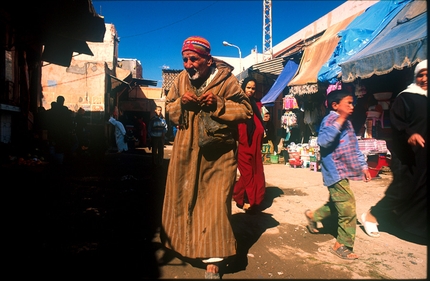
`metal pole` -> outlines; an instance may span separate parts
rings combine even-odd
[[[223,41],[223,45],[225,46],[229,46],[237,48],[239,52],[239,73],[243,72],[242,71],[241,61],[242,59],[241,51],[239,47],[226,41]]]

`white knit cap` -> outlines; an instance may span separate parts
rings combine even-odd
[[[423,60],[425,61],[421,61],[418,65],[417,63],[414,73],[415,78],[419,72],[424,69],[427,69],[427,60]]]

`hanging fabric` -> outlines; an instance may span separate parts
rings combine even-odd
[[[304,123],[307,124],[316,124],[318,121],[318,113],[317,109],[312,109],[310,110],[305,110],[304,113]]]
[[[281,118],[281,124],[284,129],[291,128],[291,127],[295,127],[298,125],[297,122],[297,117],[295,113],[290,111],[289,112],[285,112],[283,116]]]
[[[265,106],[262,106],[261,109],[261,115],[263,119],[264,117],[264,115],[269,112]]]
[[[297,101],[293,95],[286,95],[283,99],[283,109],[286,110],[291,110],[299,108],[298,105]]]
[[[331,92],[337,90],[341,90],[342,88],[342,82],[340,81],[338,81],[334,84],[332,84],[327,87],[326,94],[327,95]],[[325,101],[325,107],[328,108],[327,101]]]
[[[332,84],[327,87],[326,93],[327,95],[331,92],[335,90],[341,90],[342,88],[342,82],[340,81],[338,81],[334,84]]]

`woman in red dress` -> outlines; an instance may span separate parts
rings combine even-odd
[[[263,201],[265,192],[265,178],[261,152],[264,133],[264,128],[261,113],[261,102],[255,100],[254,95],[256,91],[256,79],[247,77],[242,84],[242,88],[249,98],[253,108],[253,117],[246,122],[238,125],[239,140],[238,153],[238,167],[240,174],[240,179],[236,182],[233,193],[233,197],[238,207],[248,211],[259,211],[261,202]]]

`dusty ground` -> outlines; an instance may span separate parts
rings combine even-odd
[[[171,256],[160,248],[158,233],[166,173],[171,146],[166,146],[166,157],[163,168],[154,169],[151,165],[151,154],[145,151],[124,154],[110,153],[97,158],[93,156],[78,159],[62,167],[34,167],[18,166],[7,161],[2,162],[2,173],[14,180],[3,186],[5,210],[5,273],[16,279],[77,280],[103,280],[176,279],[202,279],[204,275],[203,269]],[[326,232],[318,235],[308,233],[303,213],[306,208],[318,208],[328,197],[326,188],[322,184],[321,174],[307,169],[294,169],[282,164],[265,165],[267,184],[265,203],[266,208],[261,214],[251,215],[243,213],[232,203],[233,211],[232,224],[237,237],[239,258],[235,263],[229,260],[222,279],[427,279],[428,269],[427,246],[404,235],[393,228],[381,227],[382,237],[376,239],[368,236],[358,226],[355,251],[361,258],[355,261],[345,261],[331,254],[328,249],[334,242],[333,229],[328,221],[324,223]],[[352,182],[357,201],[359,215],[381,198],[392,176],[388,173],[368,183]]]
[[[321,173],[299,168],[295,169],[282,164],[269,164],[264,166],[267,184],[266,201],[267,207],[261,214],[255,215],[245,214],[232,203],[233,213],[232,224],[237,235],[239,248],[246,256],[240,265],[228,264],[227,271],[221,278],[226,279],[427,279],[428,273],[427,247],[423,242],[403,233],[392,227],[380,226],[381,238],[373,238],[366,235],[362,226],[358,224],[354,251],[361,257],[354,261],[343,260],[333,255],[328,249],[335,243],[335,228],[331,222],[325,222],[325,231],[320,234],[310,234],[306,227],[306,220],[303,213],[307,208],[314,209],[325,203],[328,196],[327,190],[322,184]],[[388,168],[377,177],[368,183],[351,181],[351,186],[356,196],[358,217],[381,198],[392,177]],[[203,278],[203,269],[194,267],[175,258],[160,268],[162,279]],[[164,252],[160,248],[157,252],[158,258],[162,257]]]

